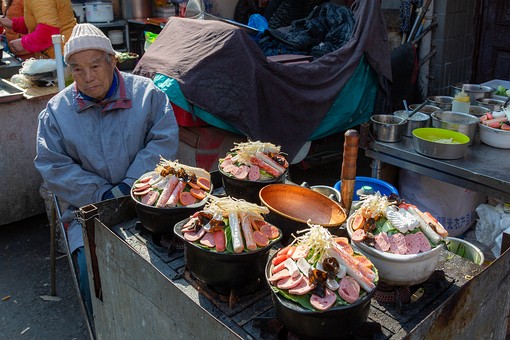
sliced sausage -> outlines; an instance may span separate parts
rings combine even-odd
[[[221,252],[225,251],[226,247],[226,241],[225,232],[222,230],[218,230],[213,233],[215,246],[217,252]]]
[[[269,282],[276,282],[282,279],[287,277],[291,277],[290,273],[287,269],[283,269],[278,272],[270,276],[268,279]]]
[[[243,180],[247,178],[248,176],[249,170],[248,166],[244,165],[240,165],[242,166],[239,166],[236,172],[234,172],[234,176],[238,179]]]
[[[133,190],[133,195],[138,196],[144,196],[150,192],[152,190],[150,186],[142,190],[138,190],[138,191]]]
[[[206,192],[199,188],[191,188],[189,192],[194,197],[199,200],[203,200],[206,196]]]
[[[355,231],[354,231],[351,237],[353,241],[358,242],[359,242],[363,241],[366,237],[366,231],[365,233],[364,229],[359,229]]]
[[[167,181],[163,190],[160,196],[156,205],[157,208],[163,208],[166,204],[170,197],[175,187],[179,181],[176,176],[172,175]]]
[[[243,212],[240,213],[241,219],[241,228],[243,233],[246,246],[247,249],[252,251],[257,249],[257,245],[254,238],[253,233],[252,226],[250,220],[250,218],[247,213]]]
[[[191,242],[194,242],[202,238],[206,232],[204,228],[201,228],[197,231],[184,231],[183,229],[183,237],[187,240]]]
[[[150,206],[154,205],[154,204],[159,196],[159,192],[155,190],[151,190],[153,191],[149,191],[142,199],[142,203],[143,203]]]
[[[397,233],[390,236],[390,238],[394,244],[394,246],[395,254],[399,254],[403,255],[407,253],[407,248],[406,244],[405,237],[402,233]]]
[[[334,240],[337,245],[344,250],[350,255],[353,255],[354,253],[352,246],[349,243],[349,239],[345,237],[334,237]]]
[[[272,259],[272,264],[276,266],[283,262],[290,257],[286,254],[281,255],[277,254],[277,256]]]
[[[173,190],[165,206],[168,207],[175,207],[177,204],[179,200],[180,195],[183,191],[184,188],[186,184],[182,181],[178,180],[178,181]]]
[[[418,239],[416,238],[415,234],[407,234],[406,236],[405,234],[405,239],[408,252],[406,253],[409,254],[418,254],[420,251],[420,243]]]
[[[201,244],[209,248],[211,248],[215,247],[214,233],[206,232],[202,238],[200,240],[200,244]]]
[[[276,239],[279,235],[280,234],[278,228],[268,223],[266,224],[261,226],[260,228],[260,232],[265,235],[270,239]]]
[[[390,241],[388,236],[387,233],[383,232],[381,232],[375,236],[375,248],[381,251],[386,252],[390,250]]]
[[[338,291],[339,294],[346,302],[350,303],[354,303],[359,297],[360,290],[360,286],[352,277],[348,276],[344,276],[340,281]]]
[[[265,220],[261,219],[253,219],[252,217],[251,222],[253,229],[257,230],[261,230],[259,229],[264,225],[268,223]]]
[[[150,184],[147,182],[139,182],[134,184],[133,189],[135,191],[142,191],[148,188],[150,188]]]
[[[300,274],[294,277],[290,276],[277,281],[277,287],[281,289],[287,290],[295,287],[303,280],[303,276]]]
[[[325,291],[326,292],[324,297],[322,298],[318,295],[314,294],[313,293],[310,299],[310,301],[311,305],[316,309],[322,311],[326,310],[333,306],[336,300],[337,296],[335,293],[330,290],[331,289],[326,288]]]
[[[249,171],[248,175],[248,179],[251,181],[255,181],[259,180],[260,176],[260,169],[259,167],[255,165],[251,165]]]
[[[179,196],[179,200],[183,206],[187,206],[196,203],[196,199],[190,192],[182,191]]]
[[[255,231],[254,233],[253,231],[253,238],[258,247],[265,247],[269,244],[269,240],[267,236],[263,234],[259,231]]]
[[[304,295],[308,293],[313,290],[314,286],[310,284],[308,279],[304,278],[303,278],[298,285],[288,290],[289,294],[296,295]]]
[[[428,239],[423,232],[420,231],[415,234],[415,238],[419,244],[420,246],[420,251],[422,252],[426,252],[430,250],[431,250],[431,245]]]
[[[271,273],[274,274],[286,268],[285,261],[282,262],[277,265],[272,266],[272,268]]]

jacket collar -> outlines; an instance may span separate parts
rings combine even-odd
[[[114,71],[118,81],[118,85],[116,91],[110,97],[106,98],[100,102],[96,102],[91,100],[87,100],[79,91],[77,87],[75,82],[73,90],[74,105],[77,112],[81,112],[91,107],[100,107],[102,112],[106,113],[107,112],[118,109],[128,109],[132,107],[132,99],[130,94],[128,94],[124,79],[121,73],[116,67]]]

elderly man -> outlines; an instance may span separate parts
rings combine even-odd
[[[64,57],[75,82],[49,100],[45,109],[40,113],[38,126],[35,165],[50,190],[70,206],[63,215],[62,221],[68,225],[67,232],[70,250],[76,259],[79,268],[80,286],[87,307],[91,312],[91,305],[81,227],[75,217],[75,210],[79,207],[96,202],[129,194],[132,185],[142,174],[155,168],[161,156],[167,159],[175,159],[178,145],[178,127],[168,97],[153,84],[150,79],[117,71],[115,54],[110,41],[98,28],[90,24],[78,24],[74,28],[64,50]]]

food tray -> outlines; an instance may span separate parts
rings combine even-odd
[[[0,79],[0,103],[3,103],[15,101],[23,98],[24,90],[17,86],[3,79]]]

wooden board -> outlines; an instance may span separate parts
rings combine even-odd
[[[47,96],[49,97],[54,95],[59,92],[58,87],[59,86],[51,86],[47,87],[31,87],[25,90],[24,97],[29,100],[38,99]]]

